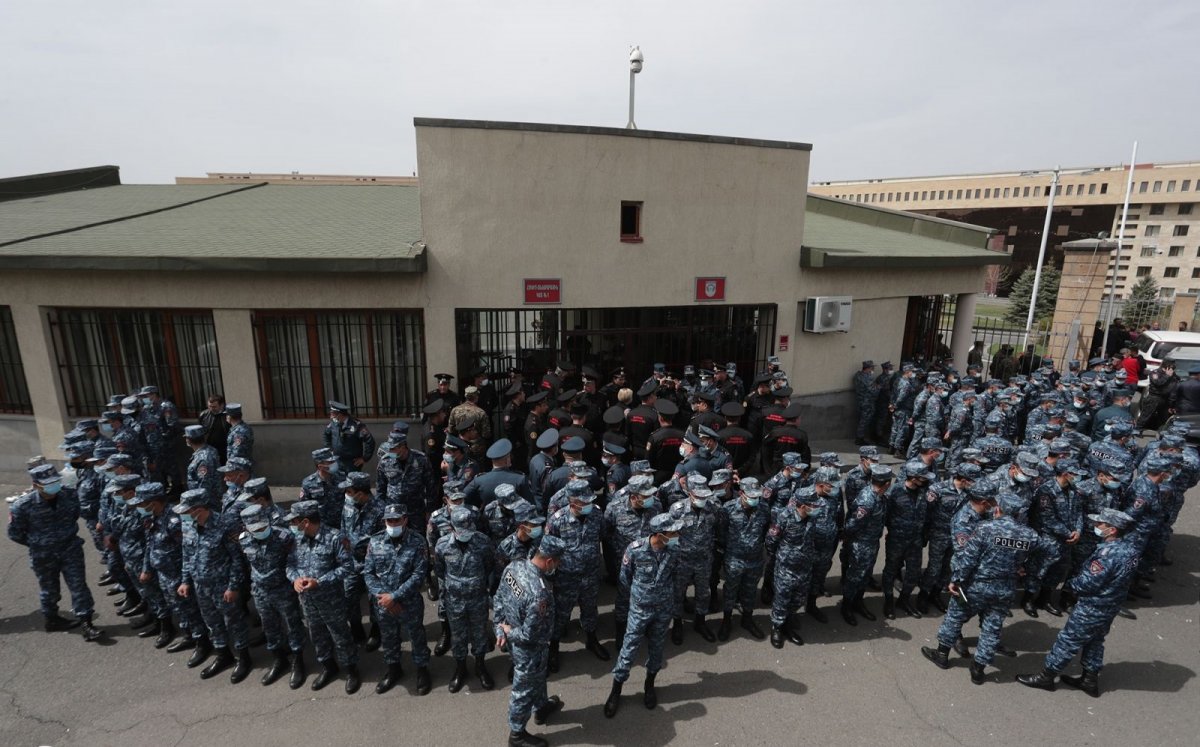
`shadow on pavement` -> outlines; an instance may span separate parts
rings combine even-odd
[[[42,631],[44,626],[44,619],[39,612],[35,611],[20,616],[0,618],[0,633],[6,634],[38,631]]]
[[[1186,682],[1197,675],[1194,671],[1186,667],[1175,663],[1159,661],[1143,662],[1134,662],[1124,661],[1106,665],[1102,670],[1100,679],[1102,688],[1156,692],[1179,692]]]

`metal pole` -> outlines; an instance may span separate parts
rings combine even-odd
[[[628,118],[627,129],[636,129],[636,125],[634,119],[635,83],[635,73],[632,69],[630,72],[629,89],[629,116]]]
[[[1023,353],[1026,349],[1034,317],[1042,270],[1042,266],[1047,245],[1052,215],[1052,211],[1059,181],[1060,167],[1056,167],[1053,176],[1043,230],[1030,301],[1030,305],[1025,330],[1024,339],[1022,345]]]
[[[1109,288],[1109,295],[1104,314],[1102,343],[1099,353],[1102,357],[1106,351],[1114,304],[1116,279],[1119,272],[1119,265],[1131,195],[1138,142],[1135,140],[1130,161],[1125,195],[1117,240],[1117,245],[1113,265],[1113,273]]]

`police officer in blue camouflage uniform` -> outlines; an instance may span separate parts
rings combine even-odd
[[[401,633],[407,634],[412,643],[413,662],[417,669],[417,695],[427,695],[431,688],[429,669],[430,653],[423,624],[424,603],[419,591],[428,571],[428,560],[424,541],[420,533],[408,530],[409,512],[405,504],[390,504],[385,509],[383,531],[372,536],[363,569],[363,574],[381,629],[382,645],[387,671],[376,686],[376,693],[382,694],[391,690],[401,677]]]
[[[249,505],[238,513],[245,530],[239,534],[238,540],[250,571],[251,593],[261,620],[267,648],[273,655],[273,664],[260,680],[264,686],[272,684],[290,671],[290,687],[297,690],[303,683],[307,674],[302,652],[306,636],[297,595],[287,577],[287,564],[296,540],[289,529],[274,522],[269,512],[259,505]]]
[[[466,496],[459,481],[448,481],[445,485],[444,506],[432,513],[427,524],[426,541],[431,566],[434,551],[439,541],[444,537],[451,534],[450,514],[457,508],[464,508],[473,514],[471,525],[478,527],[483,526],[482,515],[478,509],[465,503]],[[452,643],[452,630],[445,609],[445,602],[438,585],[438,576],[431,572],[429,576],[430,600],[438,602],[437,615],[441,624],[441,636],[433,651],[434,656],[442,656],[450,650]]]
[[[405,505],[408,516],[408,527],[419,536],[423,535],[428,514],[437,509],[439,499],[438,480],[433,467],[423,452],[411,449],[408,443],[408,424],[402,421],[396,423],[382,447],[384,453],[377,466],[376,477],[377,495],[388,505],[396,504]]]
[[[596,633],[597,617],[597,602],[601,569],[600,547],[603,519],[599,511],[595,511],[595,494],[586,482],[574,481],[568,484],[568,505],[556,511],[547,519],[546,534],[563,540],[566,548],[554,583],[555,628],[550,647],[549,668],[552,673],[558,670],[559,648],[561,639],[567,628],[574,607],[578,605],[580,612],[580,623],[586,635],[586,649],[602,661],[610,660],[610,654],[599,641]]]
[[[384,502],[371,490],[370,476],[364,472],[351,472],[339,486],[345,493],[341,523],[341,534],[354,560],[353,572],[347,574],[343,580],[347,614],[351,632],[356,642],[366,641],[366,652],[376,651],[380,644],[380,635],[374,605],[369,606],[371,621],[370,635],[365,633],[362,623],[361,600],[367,590],[361,573],[371,536],[383,529]]]
[[[310,452],[316,471],[301,480],[299,501],[315,500],[320,504],[322,523],[329,526],[340,526],[343,503],[343,492],[337,487],[342,479],[338,462],[331,448],[323,447]]]
[[[299,596],[309,636],[313,643],[318,661],[324,669],[312,682],[312,690],[321,690],[339,674],[339,664],[347,669],[346,691],[351,694],[360,687],[361,681],[357,666],[358,653],[349,628],[345,606],[344,579],[354,572],[354,561],[347,544],[337,529],[322,524],[319,504],[315,501],[297,501],[285,517],[296,540],[288,557],[287,576]]]
[[[223,490],[219,511],[224,512],[239,512],[242,507],[236,505],[243,491],[246,481],[250,479],[251,471],[251,463],[247,459],[237,456],[232,456],[227,459],[226,463],[217,470],[221,477]]]
[[[61,478],[51,465],[42,465],[28,471],[34,487],[11,504],[7,532],[10,539],[28,549],[31,567],[37,577],[41,610],[47,632],[67,630],[82,624],[85,641],[96,641],[102,633],[92,625],[93,598],[86,580],[82,538],[78,536],[79,505],[73,491],[63,488]],[[72,606],[77,622],[59,616],[60,576],[65,581],[72,596]]]
[[[508,564],[517,560],[527,560],[533,556],[544,533],[545,518],[538,513],[536,507],[527,501],[518,500],[513,509],[515,529],[497,545],[497,564],[501,573]]]
[[[545,536],[540,541],[536,554],[528,560],[516,560],[505,568],[493,599],[495,614],[495,633],[498,645],[509,649],[513,662],[514,678],[510,696],[508,718],[509,732],[508,747],[547,747],[547,740],[529,734],[525,729],[532,712],[537,724],[542,724],[564,705],[558,696],[547,697],[546,682],[548,666],[548,646],[554,625],[554,604],[550,579],[556,572],[567,546],[559,537]]]
[[[878,389],[875,383],[874,372],[875,365],[873,361],[867,360],[862,362],[861,369],[853,377],[853,384],[855,396],[857,419],[855,434],[855,443],[859,446],[864,446],[875,414],[875,407]]]
[[[766,540],[767,550],[776,556],[774,586],[775,594],[771,609],[771,645],[779,650],[783,647],[785,638],[798,646],[804,644],[798,628],[790,624],[790,618],[807,599],[815,554],[814,519],[825,508],[818,505],[816,494],[809,491],[798,491],[786,507],[776,514]]]
[[[1015,595],[1017,583],[1028,556],[1041,543],[1037,532],[1013,520],[1013,514],[1022,509],[1024,500],[1014,493],[1000,492],[993,520],[979,523],[964,547],[953,557],[950,584],[951,604],[937,632],[938,648],[922,647],[922,654],[941,669],[949,668],[947,654],[960,638],[963,624],[973,615],[980,616],[980,639],[970,667],[971,682],[978,685],[985,681],[984,670],[993,660],[1003,622]]]
[[[1103,664],[1105,638],[1136,573],[1140,553],[1135,540],[1125,533],[1135,524],[1129,515],[1113,508],[1105,508],[1100,513],[1089,516],[1100,544],[1082,570],[1069,582],[1078,600],[1046,658],[1041,673],[1017,676],[1017,680],[1027,686],[1053,691],[1056,678],[1061,676],[1063,683],[1082,690],[1092,697],[1100,696],[1098,676]],[[1082,676],[1061,675],[1076,653],[1081,655]]]
[[[450,693],[456,693],[464,686],[467,674],[466,659],[469,642],[471,652],[475,659],[475,672],[484,690],[492,690],[494,682],[485,662],[489,636],[488,619],[489,591],[492,587],[496,568],[494,547],[482,532],[477,530],[476,514],[464,508],[455,508],[450,513],[451,532],[439,540],[434,550],[434,571],[441,583],[443,602],[452,630],[452,649],[457,666],[449,684]]]
[[[955,516],[967,501],[968,491],[974,482],[982,476],[982,470],[976,465],[965,461],[955,467],[951,478],[932,484],[928,492],[935,497],[930,506],[927,531],[928,543],[928,560],[920,582],[920,590],[916,604],[918,612],[926,615],[931,603],[940,611],[945,612],[946,608],[941,599],[941,592],[949,581],[950,563],[954,548],[952,540],[952,523]]]
[[[131,619],[131,628],[139,630],[170,614],[164,595],[171,591],[159,589],[156,577],[145,573],[145,557],[147,550],[147,530],[143,517],[135,510],[136,492],[142,480],[136,475],[124,475],[114,479],[107,489],[111,491],[115,504],[114,508],[108,515],[108,533],[115,541],[128,575],[141,602],[134,608],[119,613]],[[159,490],[163,489],[160,483],[152,483]],[[141,619],[135,619],[135,615],[144,615]]]
[[[226,453],[226,461],[234,457],[245,459],[248,463],[253,463],[254,434],[250,426],[242,420],[242,405],[238,403],[228,403],[225,408],[225,414],[229,429],[227,434]]]
[[[176,629],[169,614],[158,621],[155,648],[167,648],[168,654],[194,648],[193,630],[203,625],[194,595],[185,598],[175,593],[182,579],[182,519],[175,513],[167,509],[165,492],[148,489],[137,493],[137,511],[144,518],[147,544],[143,573],[154,575],[158,588],[162,590],[166,602],[177,618],[183,637],[175,644]],[[149,637],[151,628],[139,633],[139,637]]]
[[[151,538],[155,528],[153,503],[163,504],[167,492],[163,484],[155,482],[138,484],[133,496],[128,500],[128,523],[136,525],[137,549],[127,555],[134,556],[139,565],[136,569],[138,578],[149,611],[144,621],[135,623],[130,627],[145,627],[137,633],[139,638],[156,638],[156,647],[161,648],[169,644],[174,636],[171,620],[172,607],[166,597],[176,595],[171,592],[174,587],[162,588],[155,565],[158,561],[169,567],[177,560],[181,560],[181,532],[178,541],[168,540],[165,556],[154,552],[157,543]],[[126,532],[121,539],[131,536],[132,532]]]
[[[911,616],[918,618],[922,616],[911,600],[911,592],[919,584],[921,573],[921,554],[927,531],[930,510],[937,497],[927,490],[935,474],[914,460],[905,465],[906,478],[892,486],[886,495],[886,525],[885,561],[881,576],[884,598],[884,618],[894,619],[896,603],[894,599],[894,580],[901,575],[902,583],[899,599],[899,607]]]
[[[349,406],[338,401],[330,400],[328,404],[331,422],[325,427],[323,435],[324,446],[331,449],[338,460],[342,474],[362,470],[374,454],[376,442],[366,425],[356,418],[351,417]]]
[[[1068,567],[1066,559],[1070,546],[1079,541],[1083,528],[1083,512],[1082,497],[1074,488],[1075,482],[1089,476],[1089,471],[1071,460],[1061,459],[1054,465],[1055,477],[1038,487],[1035,510],[1031,513],[1031,526],[1041,534],[1043,542],[1032,556],[1024,578],[1025,593],[1022,602],[1022,609],[1032,617],[1038,617],[1038,610],[1043,610],[1056,617],[1063,615],[1051,598],[1051,594],[1061,581]]]
[[[809,585],[805,609],[805,613],[819,623],[827,623],[827,616],[818,607],[817,598],[825,593],[826,579],[832,566],[845,516],[842,499],[838,492],[840,480],[839,466],[823,466],[813,472],[813,484],[800,492],[813,494],[807,501],[820,510],[812,512],[813,555],[812,579]]]
[[[861,490],[848,508],[844,531],[845,542],[848,546],[846,575],[843,580],[843,595],[840,609],[843,619],[850,625],[857,625],[856,613],[871,622],[877,618],[866,608],[863,598],[878,553],[887,511],[887,493],[895,476],[890,469],[881,465],[874,465],[871,469],[869,485]]]
[[[483,508],[483,517],[488,537],[497,544],[512,533],[516,529],[515,508],[520,502],[529,502],[517,494],[514,486],[507,483],[500,483],[492,491],[495,498]]]
[[[758,584],[764,572],[766,534],[771,524],[771,515],[767,504],[762,501],[763,491],[756,478],[746,477],[740,480],[735,497],[722,506],[718,519],[717,533],[724,550],[723,574],[724,578],[723,607],[723,618],[717,633],[718,640],[725,641],[730,637],[733,608],[738,605],[741,615],[741,627],[761,641],[765,636],[753,620],[754,600]]]
[[[916,396],[921,389],[920,381],[916,376],[916,367],[910,363],[902,363],[900,376],[893,381],[890,408],[893,420],[888,445],[892,454],[897,455],[904,453],[911,427],[910,421]]]
[[[670,507],[669,512],[673,517],[682,521],[683,527],[680,531],[679,568],[675,575],[676,585],[674,618],[672,624],[672,642],[678,645],[683,641],[683,630],[682,619],[687,587],[694,586],[694,608],[693,629],[709,642],[713,642],[717,639],[704,620],[710,608],[710,577],[712,570],[712,557],[715,540],[717,519],[720,507],[712,496],[712,491],[705,486],[692,487],[690,483],[687,498],[677,502]]]
[[[252,667],[247,622],[242,608],[238,603],[239,590],[245,573],[245,559],[236,538],[242,529],[238,517],[213,511],[209,507],[209,497],[204,490],[188,490],[183,493],[173,511],[182,518],[183,559],[181,582],[175,593],[185,597],[194,595],[208,636],[198,641],[195,654],[203,654],[199,661],[189,666],[197,666],[208,655],[204,650],[211,644],[217,656],[200,674],[203,679],[211,678],[236,663],[230,679],[234,683],[239,683],[247,677]]]
[[[605,716],[611,718],[617,713],[623,685],[629,678],[634,658],[643,640],[647,642],[648,654],[643,700],[645,707],[652,710],[657,706],[655,679],[662,667],[666,635],[676,602],[673,590],[677,585],[672,577],[680,568],[679,551],[684,522],[670,512],[656,515],[651,521],[650,536],[634,541],[625,549],[618,582],[630,600],[629,623],[613,671],[613,684],[604,708]]]
[[[615,558],[623,558],[625,549],[633,542],[650,535],[650,521],[661,512],[656,495],[658,491],[649,475],[639,474],[631,477],[629,483],[618,492],[605,509],[602,535],[607,554]],[[626,630],[629,600],[619,587],[614,607],[615,641],[622,641]]]
[[[222,481],[219,472],[219,456],[216,449],[206,443],[204,427],[200,425],[190,425],[185,428],[185,442],[193,452],[186,471],[186,490],[204,490],[209,507],[216,508],[220,506]]]

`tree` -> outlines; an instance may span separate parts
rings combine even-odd
[[[1130,290],[1129,296],[1122,308],[1121,317],[1129,328],[1135,328],[1158,320],[1164,309],[1164,305],[1159,300],[1159,287],[1152,276],[1144,276]]]
[[[1009,296],[1010,307],[1004,318],[1006,322],[1023,326],[1027,318],[1035,273],[1034,269],[1030,268],[1024,271],[1012,285]],[[1034,317],[1035,325],[1038,320],[1052,316],[1055,308],[1061,279],[1061,272],[1050,265],[1042,268]]]

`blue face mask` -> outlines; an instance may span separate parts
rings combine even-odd
[[[149,407],[153,404],[150,398],[142,398],[141,401],[140,399],[141,403],[144,407]]]
[[[1094,527],[1093,530],[1095,535],[1103,539],[1105,535],[1103,531],[1100,527]]]
[[[289,525],[289,529],[296,538],[301,538],[303,535],[303,531],[299,526],[295,525]]]
[[[108,423],[103,423],[99,425],[99,430],[101,434],[107,437],[111,437],[114,432],[113,426]]]
[[[1101,483],[1102,487],[1109,490],[1114,490],[1120,487],[1120,482],[1116,481],[1106,481]]]
[[[469,542],[472,538],[474,534],[474,530],[453,530],[453,535],[456,541],[464,543]]]
[[[588,503],[580,507],[579,511],[579,515],[584,516],[591,514],[594,508],[594,504]]]
[[[676,548],[680,545],[680,539],[677,535],[676,537],[671,537],[667,539],[667,547]]]
[[[758,507],[760,499],[756,497],[755,498],[747,497],[744,500],[747,507],[751,508]]]
[[[696,508],[704,508],[707,503],[707,498],[692,498],[691,501],[692,505]]]
[[[59,493],[63,487],[61,482],[56,482],[41,486],[41,491],[47,495],[55,495]]]
[[[270,536],[272,527],[268,526],[258,531],[250,532],[251,537],[257,540],[265,540]]]
[[[180,518],[183,522],[187,524],[191,524],[195,523],[195,517],[188,513],[183,513],[185,514],[180,514]]]
[[[541,526],[534,526],[529,531],[530,538],[534,540],[540,539],[544,533],[544,528]]]
[[[143,517],[148,517],[152,515],[152,510],[148,508],[139,506],[136,509],[139,515]]]
[[[652,496],[648,496],[643,499],[642,506],[643,509],[649,509],[653,508],[656,504],[656,499]]]

